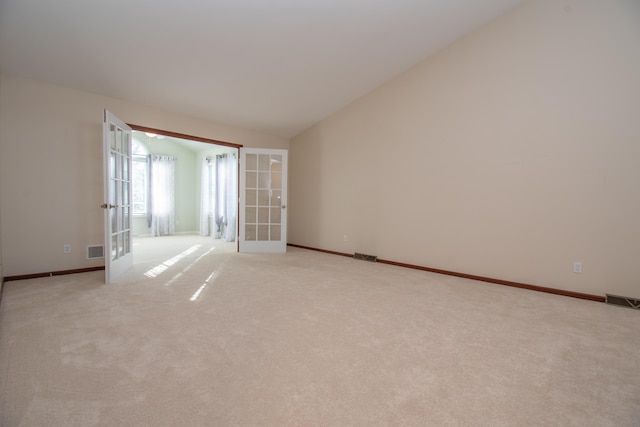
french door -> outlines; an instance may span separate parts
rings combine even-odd
[[[131,151],[132,145],[131,128],[107,110],[104,110],[103,132],[104,196],[105,203],[101,206],[105,210],[104,218],[105,240],[105,283],[111,283],[132,266],[133,257],[131,250],[132,246],[131,237],[131,194],[132,160]]]
[[[239,252],[286,252],[287,220],[286,202],[287,198],[287,150],[240,148],[240,199]]]

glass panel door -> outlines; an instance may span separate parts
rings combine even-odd
[[[131,208],[130,204],[131,178],[131,164],[132,160],[131,151],[132,142],[131,137],[131,130],[127,125],[105,109],[104,116],[104,133],[103,138],[104,160],[104,198],[105,202],[102,206],[105,211],[105,281],[109,284],[132,266],[131,242]]]
[[[253,149],[241,148],[240,182],[240,213],[240,252],[286,252],[286,186],[287,150]]]

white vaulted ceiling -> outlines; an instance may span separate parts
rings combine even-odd
[[[136,102],[196,117],[285,137],[291,137],[341,108],[523,0],[154,0],[0,0],[0,71]]]

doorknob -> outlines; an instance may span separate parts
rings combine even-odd
[[[281,205],[282,210],[283,209],[286,209],[286,205],[282,204],[284,205]]]
[[[119,206],[110,204],[104,203],[100,206],[100,207],[104,209],[118,208],[117,207]]]

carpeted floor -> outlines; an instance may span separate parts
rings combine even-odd
[[[465,426],[640,426],[640,311],[362,261],[293,248],[283,255],[234,254],[234,246],[207,239],[183,237],[166,246],[161,238],[136,240],[134,268],[116,284],[104,285],[102,271],[6,283],[0,313],[0,426],[367,426],[374,425]]]

